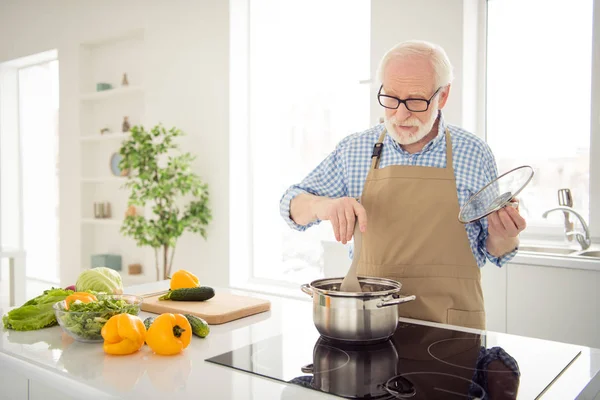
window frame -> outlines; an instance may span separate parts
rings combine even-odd
[[[14,107],[8,107],[0,110],[0,135],[13,132],[16,143],[17,187],[16,199],[17,197],[16,224],[18,228],[18,235],[16,235],[16,243],[6,246],[24,252],[25,242],[24,193],[23,160],[23,135],[21,123],[22,115],[22,102],[20,90],[21,81],[20,72],[25,69],[60,61],[58,55],[58,49],[52,49],[26,56],[0,62],[0,102],[7,104],[14,104]],[[49,278],[44,277],[40,279],[37,275],[26,274],[27,279],[37,279],[43,282],[58,284],[60,279],[60,236],[56,243],[56,276]],[[0,225],[0,246],[3,245],[2,229]],[[2,216],[2,199],[0,195],[0,216]],[[2,174],[0,174],[0,193],[2,190]],[[10,125],[12,129],[5,129],[6,124]],[[2,163],[0,151],[0,169]],[[60,217],[57,210],[56,218]],[[56,190],[60,192],[59,185]],[[57,177],[59,183],[60,178]]]
[[[587,221],[593,245],[600,241],[600,157],[594,157],[594,154],[600,154],[600,14],[600,0],[593,0],[592,41],[591,89],[590,108],[590,150],[589,181],[589,217]],[[482,117],[481,127],[483,134],[483,138],[487,141],[488,134],[487,129],[487,55],[489,42],[488,19],[489,15],[488,4],[493,1],[502,1],[500,0],[484,0],[484,11],[480,16],[480,24],[484,35],[479,58],[479,70],[482,81],[479,90],[483,106],[478,112]],[[520,235],[522,242],[534,242],[541,241],[556,242],[560,245],[565,239],[563,225],[537,224],[528,224],[527,228]]]

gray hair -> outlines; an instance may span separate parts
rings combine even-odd
[[[433,67],[436,78],[436,87],[449,85],[453,80],[453,68],[447,55],[442,47],[433,43],[417,40],[412,40],[399,43],[388,51],[381,60],[378,68],[377,77],[380,83],[383,82],[383,73],[388,62],[393,59],[411,56],[422,56],[429,59]]]

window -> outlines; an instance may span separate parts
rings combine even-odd
[[[59,234],[58,207],[59,203],[58,188],[58,113],[59,109],[58,82],[58,61],[54,60],[19,69],[18,73],[19,89],[19,126],[22,156],[23,220],[24,247],[27,252],[27,276],[58,283],[59,277],[58,239]]]
[[[590,162],[591,113],[593,0],[563,1],[521,0],[489,0],[488,4],[487,73],[487,139],[496,157],[500,174],[523,164],[531,165],[537,174],[521,196],[521,209],[528,221],[528,231],[535,233],[539,228],[552,226],[557,235],[562,235],[563,225],[562,213],[549,214],[548,221],[542,218],[543,212],[558,206],[558,189],[568,188],[572,191],[573,206],[589,223],[590,211],[590,184],[591,177]],[[571,221],[577,220],[571,215]]]
[[[11,248],[24,249],[26,253],[26,275],[31,278],[54,283],[59,282],[59,256],[58,252],[59,222],[58,207],[59,203],[58,182],[58,142],[59,82],[57,50],[45,52],[6,62],[0,65],[0,129],[0,197],[1,246]]]
[[[232,170],[244,170],[246,184],[250,194],[248,211],[251,219],[247,226],[252,242],[248,250],[251,265],[248,277],[298,283],[322,277],[324,273],[324,246],[334,239],[331,225],[326,222],[303,233],[292,231],[278,214],[280,197],[289,186],[299,181],[327,155],[344,136],[369,128],[370,106],[370,86],[359,82],[370,76],[369,40],[370,36],[370,2],[362,0],[309,1],[283,0],[250,0],[247,4],[247,54],[246,65],[248,127],[236,126],[236,119],[243,118],[242,109],[232,104],[232,133],[248,129],[248,143],[234,135],[231,140],[238,146],[250,148],[248,155],[232,156]],[[241,229],[235,214],[241,198],[232,193],[232,217],[236,221],[233,230]],[[233,78],[231,91],[232,101],[238,100],[244,93]],[[232,68],[240,64],[232,57]]]

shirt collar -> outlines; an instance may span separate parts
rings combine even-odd
[[[442,111],[439,109],[438,114],[439,121],[438,122],[438,132],[436,136],[429,142],[425,145],[421,151],[411,154],[413,155],[417,155],[425,153],[432,149],[437,147],[439,144],[444,142],[446,126],[443,116]],[[406,155],[410,155],[407,151],[402,148],[390,135],[386,135],[391,142],[393,147],[398,151]]]

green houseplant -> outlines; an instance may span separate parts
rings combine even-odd
[[[160,279],[159,258],[162,250],[162,265],[163,279],[169,278],[178,238],[186,231],[198,233],[205,239],[207,238],[206,227],[213,218],[208,203],[209,196],[208,187],[191,169],[191,164],[195,157],[188,153],[178,153],[179,147],[175,142],[176,138],[185,135],[182,131],[174,127],[168,130],[159,124],[148,131],[142,126],[133,126],[130,131],[130,137],[123,142],[119,152],[122,157],[118,167],[123,171],[128,171],[128,177],[125,185],[130,191],[128,206],[143,207],[150,204],[152,212],[150,217],[128,213],[121,227],[121,233],[134,239],[138,246],[149,246],[154,249],[156,266],[156,280]]]

